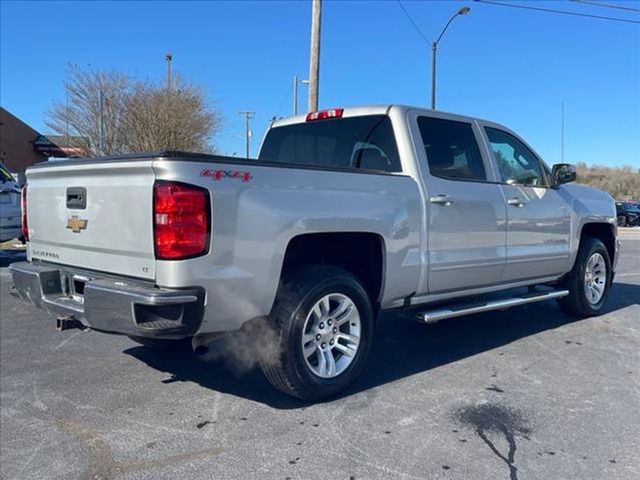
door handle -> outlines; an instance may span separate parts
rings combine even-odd
[[[507,200],[507,204],[515,207],[520,208],[524,207],[525,203],[521,198],[517,197],[514,197]]]
[[[433,196],[429,198],[430,203],[438,204],[444,206],[449,206],[453,203],[449,196],[444,194],[438,194],[440,195]]]
[[[67,208],[72,209],[86,209],[86,187],[70,187],[66,189],[66,204]]]

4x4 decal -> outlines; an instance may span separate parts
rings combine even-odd
[[[221,169],[214,170],[206,168],[201,171],[200,176],[203,177],[211,177],[215,181],[219,181],[225,178],[238,179],[244,182],[249,182],[252,178],[250,171],[226,170],[219,170]]]

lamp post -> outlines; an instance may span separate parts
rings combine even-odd
[[[294,116],[298,114],[298,87],[300,83],[309,85],[309,80],[299,80],[297,75],[294,75],[293,86],[293,114]]]
[[[171,90],[171,68],[172,54],[168,52],[165,56],[166,66],[166,86],[167,90]]]
[[[435,109],[436,103],[436,62],[437,50],[438,44],[441,39],[449,26],[456,17],[468,14],[471,8],[466,6],[459,9],[448,21],[440,34],[436,40],[432,44],[432,71],[431,94],[431,109]]]

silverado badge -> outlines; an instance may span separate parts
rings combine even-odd
[[[80,231],[86,229],[88,221],[84,219],[80,219],[79,217],[75,215],[68,219],[66,224],[66,228],[71,229],[75,233],[80,233]]]

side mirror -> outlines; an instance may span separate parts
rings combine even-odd
[[[573,164],[560,163],[562,164],[554,164],[552,168],[552,177],[554,185],[556,186],[567,183],[572,182],[576,180],[576,170]]]

